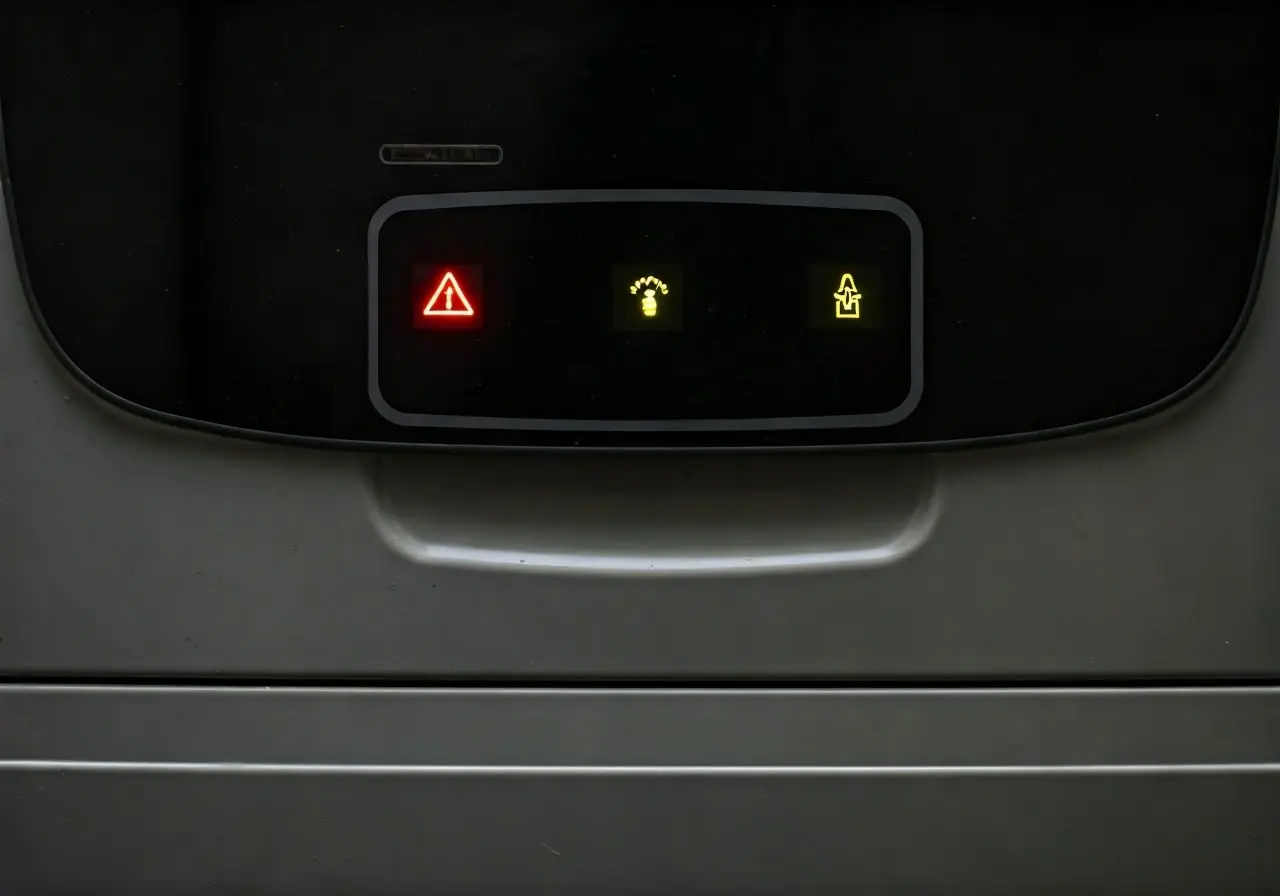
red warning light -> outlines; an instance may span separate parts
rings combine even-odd
[[[464,317],[474,316],[474,310],[460,286],[454,274],[450,271],[446,271],[428,302],[424,307],[422,313],[426,317],[438,316],[447,317],[459,316]]]
[[[421,293],[422,299],[417,306],[415,326],[426,328],[451,329],[474,329],[480,326],[479,290],[481,281],[479,266],[459,266],[450,268],[440,267],[426,269],[426,276],[418,280],[423,286]]]

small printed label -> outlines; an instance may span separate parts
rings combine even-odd
[[[501,163],[503,155],[501,146],[478,144],[384,144],[380,150],[380,159],[384,164],[393,165],[497,165]]]

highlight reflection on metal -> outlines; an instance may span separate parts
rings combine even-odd
[[[860,305],[861,295],[858,291],[851,273],[844,273],[834,296],[836,300],[835,307],[835,317],[855,319],[860,317]]]
[[[643,315],[650,318],[655,317],[658,312],[657,292],[661,292],[664,296],[670,292],[666,283],[655,277],[650,275],[637,280],[631,285],[630,290],[632,295],[642,294],[641,303],[641,310]]]
[[[454,316],[469,317],[474,315],[474,310],[457,281],[453,273],[450,271],[445,273],[430,299],[423,308],[422,315],[430,317],[439,316]],[[455,308],[455,296],[458,304]],[[443,294],[443,304],[440,300]]]

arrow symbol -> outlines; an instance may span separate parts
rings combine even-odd
[[[473,317],[475,312],[463,289],[452,272],[446,270],[432,295],[423,308],[421,317]],[[443,308],[439,307],[441,296],[445,299]],[[458,300],[457,308],[454,301],[455,294]]]

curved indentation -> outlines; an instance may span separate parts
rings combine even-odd
[[[931,457],[813,456],[523,456],[482,455],[476,456],[388,456],[377,459],[372,473],[373,523],[389,546],[418,563],[593,574],[729,574],[878,566],[900,560],[921,545],[931,532],[940,510],[939,484]]]

